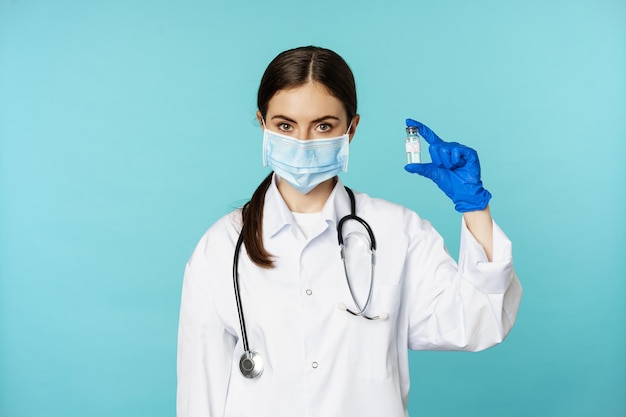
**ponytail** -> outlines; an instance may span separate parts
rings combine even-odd
[[[264,248],[263,241],[263,231],[262,227],[265,196],[268,189],[271,183],[273,173],[270,173],[263,181],[254,192],[250,201],[245,204],[242,209],[242,218],[243,224],[241,233],[243,234],[243,244],[245,245],[247,253],[251,261],[259,267],[268,269],[273,268],[274,264],[271,254]]]

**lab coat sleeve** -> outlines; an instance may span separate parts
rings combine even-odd
[[[204,253],[201,249],[197,249],[188,262],[185,270],[182,293],[179,324],[177,368],[178,385],[177,390],[177,417],[204,417],[223,416],[229,382],[235,338],[226,329],[217,312],[215,302],[216,294],[212,291],[210,273]]]
[[[409,301],[411,305],[409,316],[409,348],[417,350],[456,350],[479,351],[499,343],[507,336],[514,324],[521,299],[522,289],[513,267],[511,242],[497,225],[493,223],[493,238],[494,246],[493,261],[489,262],[482,247],[467,228],[463,220],[462,225],[459,261],[457,265],[445,249],[441,236],[431,226],[422,238],[416,240],[409,250],[406,268],[409,292],[414,299]]]

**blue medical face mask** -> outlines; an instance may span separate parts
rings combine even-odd
[[[349,131],[340,137],[319,139],[301,140],[274,132],[265,127],[263,145],[263,166],[270,166],[276,174],[302,194],[306,194],[321,183],[335,176],[342,171],[347,172],[349,151]]]

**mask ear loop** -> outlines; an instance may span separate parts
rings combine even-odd
[[[267,134],[268,130],[265,123],[264,119],[262,116],[263,134],[262,155],[262,161],[263,167],[264,167],[268,166],[267,159],[267,155],[268,143]]]
[[[352,120],[351,120],[347,130],[342,136],[345,137],[346,148],[345,149],[345,163],[343,169],[344,172],[347,172],[348,168],[348,163],[349,159],[348,157],[349,153],[350,137],[350,132],[352,124]]]

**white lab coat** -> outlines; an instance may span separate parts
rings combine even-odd
[[[343,302],[350,309],[354,305],[347,286],[337,240],[336,226],[339,219],[350,212],[349,196],[339,180],[323,209],[317,228],[307,240],[296,226],[292,215],[273,183],[265,197],[263,238],[266,249],[275,256],[275,269],[261,269],[252,264],[243,247],[239,260],[240,287],[250,347],[261,355],[265,363],[264,373],[258,379],[246,379],[239,372],[238,365],[243,349],[232,281],[232,259],[240,228],[240,214],[238,210],[220,219],[205,233],[186,266],[179,323],[177,417],[239,417],[243,416],[396,417],[406,416],[409,385],[408,350],[481,350],[502,342],[514,324],[522,291],[513,267],[510,241],[494,223],[494,262],[488,262],[481,246],[462,223],[460,256],[458,266],[445,249],[442,239],[429,223],[404,207],[356,192],[356,211],[373,229],[377,245],[374,291],[368,315],[387,314],[388,320],[371,321],[351,315],[337,307]],[[369,289],[370,269],[368,245],[357,234],[365,231],[355,221],[346,223],[350,276],[361,305]]]

